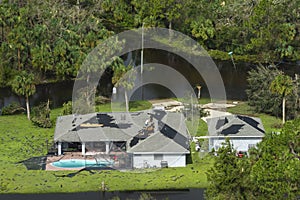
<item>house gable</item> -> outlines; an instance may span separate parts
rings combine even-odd
[[[264,136],[265,132],[261,121],[259,118],[255,118],[246,116],[237,115],[237,116],[234,115],[230,116],[226,116],[215,118],[208,120],[209,138],[209,150],[215,149],[216,151],[225,141],[225,137],[229,137],[233,147],[239,151],[248,151],[249,148],[254,146],[261,141]]]
[[[212,137],[263,137],[265,132],[261,121],[259,118],[254,118],[246,116],[242,116],[238,115],[236,116],[232,115],[234,116],[227,116],[209,119],[208,122],[209,135]]]

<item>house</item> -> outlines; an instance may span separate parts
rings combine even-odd
[[[230,140],[230,141],[234,148],[238,151],[243,151],[247,152],[249,148],[254,147],[261,141],[265,134],[265,132],[261,120],[257,118],[247,116],[235,115],[228,115],[230,116],[225,116],[213,118],[207,120],[209,135],[209,152],[213,149],[216,150],[224,143],[227,136]]]
[[[70,115],[58,117],[54,136],[54,140],[57,145],[57,154],[60,155],[67,151],[80,151],[83,156],[104,155],[118,155],[122,154],[128,157],[127,161],[131,163],[131,167],[136,168],[161,167],[161,166],[176,167],[182,167],[186,166],[186,155],[190,153],[189,148],[189,137],[185,122],[184,116],[180,113],[176,113],[166,112],[162,110],[148,110],[138,112],[126,113],[122,112],[104,113],[94,113],[82,115]]]

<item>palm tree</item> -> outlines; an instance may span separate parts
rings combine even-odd
[[[125,90],[124,96],[125,98],[126,112],[129,112],[129,102],[127,92],[127,90],[129,90],[133,89],[134,86],[135,72],[136,71],[128,72],[133,68],[130,63],[128,66],[125,66],[123,60],[119,58],[116,58],[118,59],[114,62],[112,67],[114,74],[112,78],[112,82],[114,86],[118,87],[122,86]],[[126,73],[129,72],[128,74]]]
[[[26,71],[22,71],[21,73],[15,76],[11,83],[12,90],[18,95],[21,96],[25,96],[26,105],[27,115],[28,120],[30,120],[30,111],[29,100],[29,96],[33,95],[35,93],[36,89],[34,82],[34,75],[31,73],[27,73]]]
[[[282,122],[284,125],[285,121],[285,111],[286,97],[292,93],[294,85],[293,84],[293,80],[288,76],[281,73],[282,74],[277,75],[273,81],[271,82],[270,89],[272,93],[275,93],[281,95],[282,99]]]

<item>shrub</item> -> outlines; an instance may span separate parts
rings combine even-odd
[[[45,103],[42,103],[38,106],[34,107],[32,110],[32,116],[33,116],[31,120],[33,123],[35,125],[39,127],[46,128],[51,128],[53,124],[50,118],[50,113],[49,102],[47,103],[43,102]]]
[[[95,105],[99,105],[107,103],[111,102],[110,101],[110,99],[106,97],[102,96],[96,96],[95,99]]]
[[[7,186],[8,184],[3,182],[2,178],[1,180],[0,187],[0,191],[4,191],[7,190]]]
[[[62,115],[67,115],[72,114],[72,101],[69,101],[63,104]]]
[[[272,128],[281,129],[283,127],[282,123],[275,123],[271,125]]]
[[[21,113],[25,111],[25,109],[18,103],[14,102],[2,108],[2,115],[11,115]]]

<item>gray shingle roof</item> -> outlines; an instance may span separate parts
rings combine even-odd
[[[97,115],[97,113],[75,116],[75,123],[71,123],[74,119],[73,115],[62,116],[57,119],[56,127],[54,137],[54,141],[78,142],[78,141],[105,141],[109,139],[111,141],[125,141],[132,137],[136,135],[141,128],[146,120],[149,117],[146,112],[137,112],[128,114],[124,113],[102,113]],[[93,127],[83,127],[79,125],[83,124],[103,124],[103,126]],[[129,119],[132,118],[132,120]]]
[[[79,115],[81,116],[70,115],[60,116],[57,118],[55,131],[54,136],[54,141],[58,141],[61,139],[59,138],[70,139],[78,139],[78,136],[74,136],[74,132],[72,130],[79,126],[81,124],[85,121],[89,119],[96,114],[94,114],[93,112],[93,114]],[[68,134],[68,136],[65,135]],[[67,141],[69,140],[64,140]]]
[[[184,116],[180,113],[168,113],[164,112],[158,113],[154,113],[150,110],[145,111],[130,113],[98,113],[76,116],[71,115],[59,117],[57,120],[54,138],[55,141],[68,142],[79,142],[113,141],[130,141],[143,127],[146,120],[149,119],[149,113],[156,114],[154,115],[155,133],[140,142],[131,148],[128,152],[148,152],[189,153],[189,149],[188,136]],[[85,127],[79,126],[82,124],[88,124],[103,124],[103,126]],[[73,124],[72,122],[76,118]]]
[[[130,149],[127,151],[130,153],[157,153],[189,153],[188,146],[188,141],[186,137],[182,142],[185,145],[182,145],[169,138],[165,136],[160,132],[158,131],[146,139],[141,141]]]
[[[234,115],[230,116],[226,116],[208,119],[208,123],[207,121],[209,134],[211,136],[225,137],[229,136],[230,137],[263,137],[265,132],[261,121],[259,118],[257,118],[246,116],[237,115]]]

